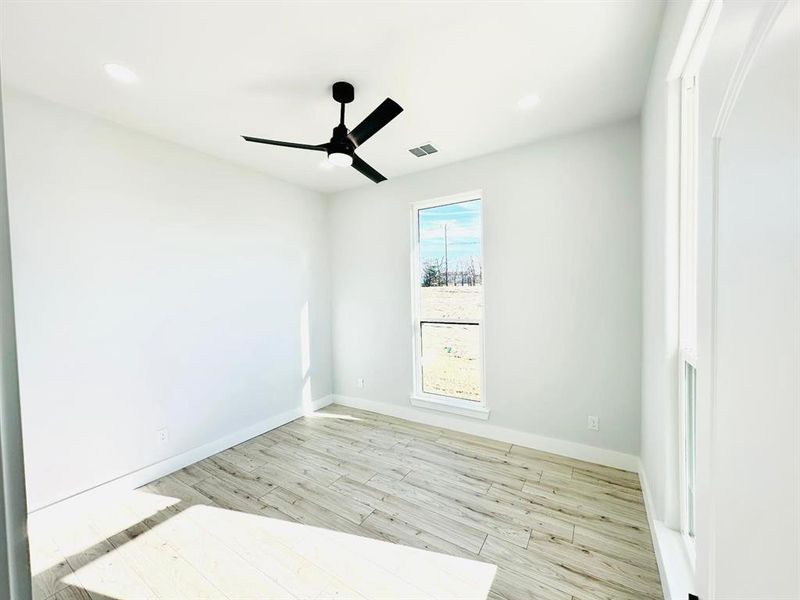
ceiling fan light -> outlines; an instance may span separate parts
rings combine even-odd
[[[344,167],[351,166],[353,162],[353,157],[348,154],[340,152],[333,152],[328,155],[328,159],[330,163],[337,166]]]

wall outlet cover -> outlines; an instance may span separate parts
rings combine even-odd
[[[599,417],[589,415],[587,421],[587,429],[595,431],[599,431]]]

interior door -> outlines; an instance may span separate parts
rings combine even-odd
[[[699,97],[698,219],[699,281],[698,308],[698,488],[697,571],[699,595],[704,599],[800,599],[800,518],[800,437],[800,176],[800,93],[800,13],[798,1],[734,1],[723,2],[698,73]]]

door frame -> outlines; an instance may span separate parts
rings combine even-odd
[[[25,484],[16,345],[16,336],[11,257],[8,202],[6,180],[2,102],[2,93],[0,90],[0,596],[14,600],[31,600],[31,581],[27,526],[27,506]]]
[[[716,506],[720,499],[714,475],[719,456],[719,442],[717,437],[718,395],[718,353],[719,223],[720,205],[719,182],[720,149],[726,134],[726,129],[748,74],[773,25],[787,4],[787,0],[764,0],[759,8],[749,35],[737,47],[738,57],[728,78],[717,108],[710,135],[705,142],[710,144],[710,159],[698,168],[711,168],[710,187],[706,187],[704,198],[698,191],[698,204],[707,203],[709,218],[702,232],[698,226],[698,234],[707,236],[708,243],[706,256],[698,255],[698,270],[703,269],[699,261],[704,260],[707,275],[707,294],[698,300],[698,353],[697,402],[705,404],[703,417],[698,414],[698,439],[704,435],[707,440],[702,458],[698,449],[698,481],[705,479],[703,489],[698,492],[697,505],[698,519],[704,521],[697,527],[702,530],[697,539],[698,592],[705,598],[712,600],[716,599],[716,538]],[[706,49],[714,42],[712,30],[701,55],[693,66],[696,73],[701,71]],[[719,19],[728,0],[713,0],[712,4],[719,3],[719,14],[714,18]],[[706,322],[705,334],[701,334],[700,321],[703,317]]]

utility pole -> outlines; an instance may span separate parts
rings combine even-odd
[[[444,226],[444,239],[445,261],[445,286],[447,286],[449,281],[448,260],[448,251],[447,228],[447,223]]]

